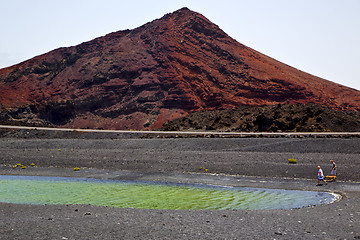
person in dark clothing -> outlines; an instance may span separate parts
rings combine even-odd
[[[334,161],[332,160],[330,161],[332,165],[331,174],[332,176],[336,176],[336,165]]]

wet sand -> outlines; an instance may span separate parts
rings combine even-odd
[[[193,183],[205,183],[229,186],[244,186],[289,189],[334,192],[342,196],[341,200],[331,204],[291,210],[237,210],[217,211],[199,210],[195,211],[183,210],[153,210],[123,209],[85,205],[32,205],[0,203],[0,239],[360,239],[360,138],[188,138],[143,138],[131,135],[111,135],[90,133],[77,135],[56,135],[40,132],[27,134],[23,133],[2,134],[0,141],[0,174],[90,177],[105,179],[147,180]],[[330,162],[331,158],[337,163],[339,181],[316,187],[317,165],[321,165],[326,175],[330,170]],[[27,169],[11,168],[15,163],[27,164]],[[288,164],[288,158],[298,159],[298,164]],[[72,167],[81,167],[80,171],[74,172]],[[199,167],[208,168],[206,172]],[[28,166],[33,162],[35,167]]]

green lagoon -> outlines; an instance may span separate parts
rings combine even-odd
[[[284,209],[299,208],[321,204],[327,204],[336,200],[336,195],[322,192],[300,191],[255,188],[239,187],[229,187],[198,184],[182,184],[136,181],[101,180],[97,179],[79,178],[24,176],[20,176],[0,175],[0,202],[24,204],[88,204],[124,208],[151,209],[197,210],[206,209],[210,210],[247,209]]]

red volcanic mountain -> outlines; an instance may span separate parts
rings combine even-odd
[[[164,122],[194,112],[207,110],[228,109],[243,105],[257,106],[278,104],[313,103],[340,110],[360,110],[360,92],[305,73],[275,60],[237,42],[203,16],[186,8],[184,8],[135,29],[116,32],[73,47],[60,48],[13,66],[0,70],[0,121],[7,124],[48,125],[81,128],[130,129],[160,128]]]

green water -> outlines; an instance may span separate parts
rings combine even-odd
[[[272,209],[282,209],[299,208],[314,205],[330,203],[334,201],[335,196],[331,194],[318,192],[278,190],[254,188],[243,188],[221,187],[197,184],[173,184],[149,182],[141,182],[119,181],[73,178],[47,177],[10,176],[1,175],[0,178],[0,202],[13,203],[36,204],[89,204],[101,206],[109,206],[123,208],[154,209]]]

